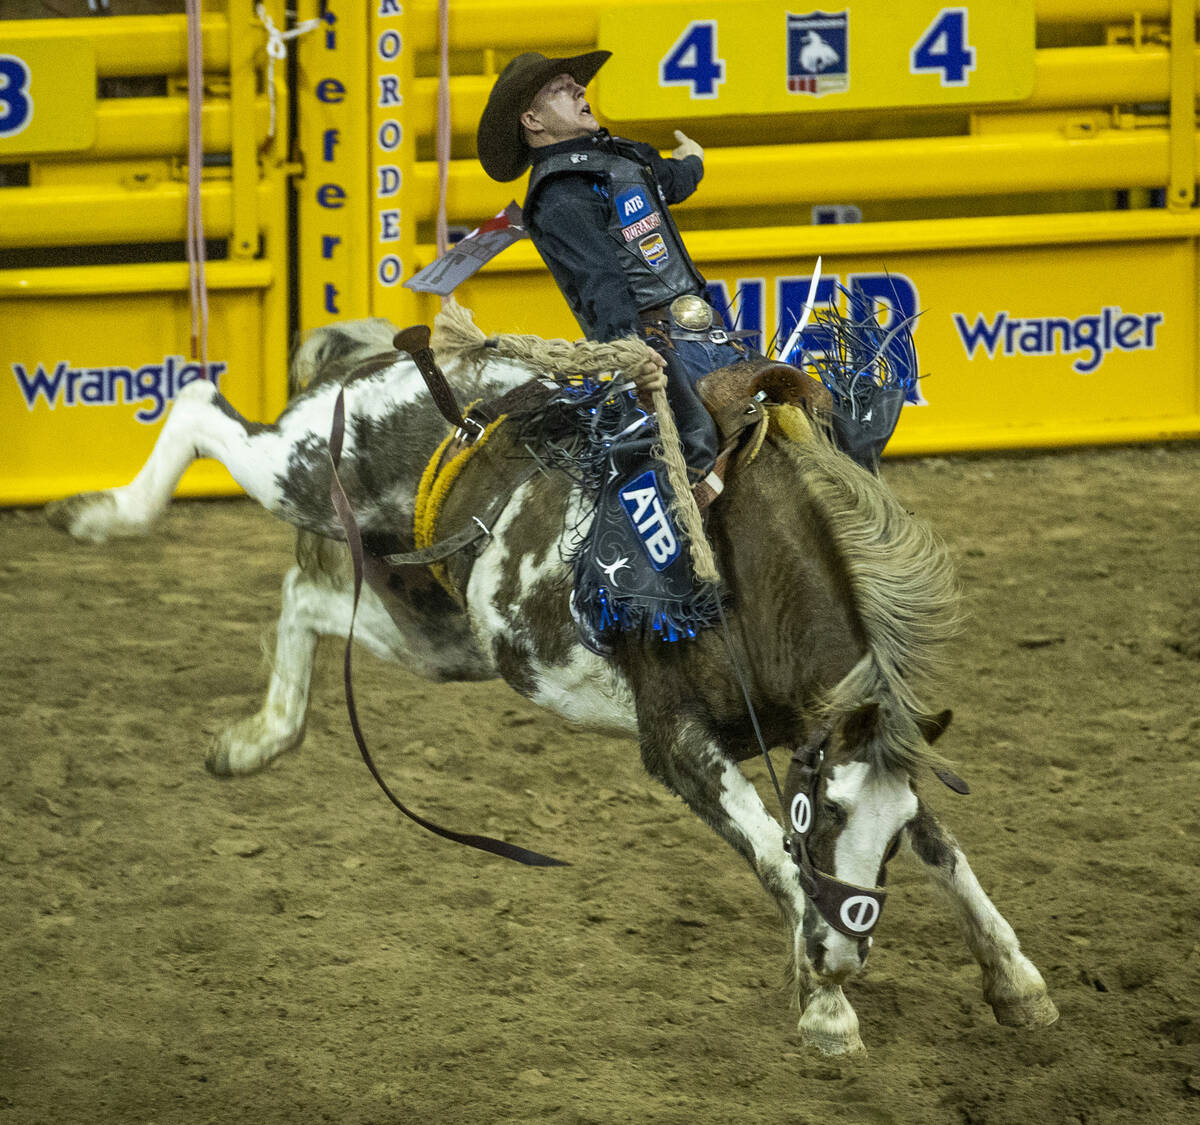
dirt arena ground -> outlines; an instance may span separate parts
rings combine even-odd
[[[441,842],[395,815],[359,761],[344,715],[336,647],[329,644],[304,747],[255,777],[222,783],[202,769],[207,742],[222,725],[257,709],[291,533],[245,501],[177,503],[154,538],[100,548],[72,544],[30,511],[0,513],[0,740],[5,765],[0,780],[0,1123],[40,1123],[563,1123],[969,1125],[1176,1123],[1200,1121],[1200,515],[1200,444],[888,463],[884,472],[904,501],[943,532],[959,562],[972,616],[940,704],[957,711],[944,748],[975,791],[960,799],[930,780],[925,790],[1047,979],[1063,1017],[1052,1030],[1031,1034],[997,1026],[980,995],[978,973],[946,912],[912,859],[893,864],[891,900],[865,976],[848,988],[870,1054],[864,1059],[826,1061],[802,1049],[784,982],[785,936],[766,898],[730,850],[641,772],[633,745],[567,731],[501,685],[430,685],[359,654],[359,708],[385,774],[421,811],[463,829],[491,832],[571,860],[569,869],[527,870]]]

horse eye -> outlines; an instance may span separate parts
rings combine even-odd
[[[821,806],[823,815],[838,824],[844,823],[846,819],[846,815],[841,806],[829,801],[824,801]]]

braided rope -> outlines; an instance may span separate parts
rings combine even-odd
[[[652,393],[652,403],[658,420],[659,438],[652,452],[665,466],[674,494],[671,510],[688,538],[694,573],[701,582],[716,584],[720,578],[711,546],[705,534],[701,515],[692,491],[675,421],[664,390],[659,390]]]
[[[546,375],[614,373],[618,376],[627,376],[642,365],[653,353],[647,344],[633,337],[607,342],[546,339],[535,335],[509,334],[487,337],[475,324],[469,310],[450,299],[435,318],[431,343],[435,351],[450,357],[463,356],[480,359],[484,351],[517,361]]]
[[[504,335],[488,337],[474,324],[471,312],[450,298],[436,316],[431,341],[434,350],[446,356],[481,359],[485,351],[513,359],[547,375],[615,373],[617,381],[627,378],[655,354],[647,343],[632,337],[608,342],[548,340],[532,335]],[[693,495],[675,421],[664,390],[652,393],[652,405],[658,421],[659,435],[653,454],[663,463],[674,494],[672,510],[688,540],[695,574],[701,582],[716,583],[720,579],[712,549],[705,535],[702,519]]]

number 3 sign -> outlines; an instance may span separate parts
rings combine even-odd
[[[847,0],[842,11],[794,11],[799,5],[773,0],[726,0],[712,4],[652,2],[638,8],[637,35],[630,34],[627,9],[610,9],[601,15],[599,45],[615,55],[597,79],[597,104],[605,115],[615,120],[788,113],[906,106],[1020,101],[1033,90],[1035,34],[1034,0],[993,0],[953,6],[916,0]]]
[[[96,72],[94,50],[89,40],[81,38],[38,38],[37,30],[41,21],[6,21],[3,48],[0,52],[0,156],[85,150],[92,145],[95,134]]]

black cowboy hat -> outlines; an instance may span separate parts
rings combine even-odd
[[[611,52],[602,50],[566,58],[549,58],[537,52],[524,53],[513,59],[496,80],[481,118],[477,135],[477,151],[480,162],[489,176],[497,181],[506,182],[517,178],[529,163],[530,152],[521,135],[520,117],[528,108],[541,88],[560,74],[568,74],[582,86],[586,87],[600,68],[611,57]]]

